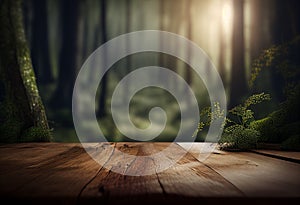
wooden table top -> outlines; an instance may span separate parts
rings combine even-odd
[[[291,161],[251,152],[228,152],[218,151],[214,152],[205,160],[200,160],[197,148],[202,143],[195,143],[192,149],[171,167],[163,172],[155,172],[151,175],[141,176],[126,176],[126,170],[133,172],[142,168],[156,170],[158,165],[154,163],[151,159],[142,161],[134,160],[126,167],[125,175],[116,173],[111,170],[118,168],[124,156],[119,153],[125,153],[137,156],[143,155],[147,156],[153,152],[157,152],[167,147],[170,143],[98,143],[97,148],[102,149],[100,158],[105,157],[105,167],[101,166],[90,157],[80,143],[24,143],[20,144],[0,144],[0,199],[12,202],[21,202],[28,201],[35,204],[59,203],[64,204],[84,204],[88,203],[103,204],[176,204],[180,203],[195,204],[218,204],[227,202],[233,204],[252,204],[257,202],[261,204],[272,203],[299,203],[300,191],[300,164],[296,161]],[[278,151],[270,152],[271,153],[296,159],[300,159],[300,152],[287,153]],[[122,152],[105,152],[107,146],[112,146]],[[174,153],[180,152],[184,150],[183,146],[176,144]]]

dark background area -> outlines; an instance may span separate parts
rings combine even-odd
[[[22,5],[25,34],[29,46],[33,66],[40,95],[44,103],[50,127],[53,131],[53,141],[64,142],[78,141],[73,125],[72,116],[72,95],[75,79],[83,63],[94,50],[107,41],[122,34],[145,29],[169,31],[184,36],[197,44],[206,52],[218,69],[226,90],[229,109],[242,102],[247,97],[255,93],[265,92],[271,94],[272,100],[253,107],[257,119],[264,118],[274,111],[280,109],[280,105],[288,99],[284,89],[291,78],[287,78],[276,69],[276,65],[266,66],[271,68],[262,69],[251,87],[248,82],[251,78],[252,69],[256,59],[269,57],[263,51],[277,46],[296,43],[296,50],[287,57],[289,65],[299,65],[298,55],[299,39],[300,26],[299,1],[293,0],[146,0],[25,0]],[[107,139],[114,141],[128,140],[116,128],[112,119],[110,109],[110,102],[113,91],[118,82],[131,71],[144,66],[157,65],[169,68],[181,75],[192,88],[197,97],[200,109],[209,105],[209,100],[207,91],[200,78],[195,75],[194,71],[181,61],[171,56],[164,54],[146,52],[129,56],[116,63],[106,74],[98,88],[98,96],[96,100],[96,110],[100,126]],[[152,107],[158,105],[164,108],[168,115],[168,122],[166,128],[157,140],[162,141],[172,141],[177,132],[180,118],[178,105],[173,97],[166,92],[153,88],[148,88],[141,91],[132,99],[130,111],[131,117],[137,127],[145,127],[149,124],[148,117],[148,110]],[[197,141],[203,140],[203,134],[199,132]],[[295,82],[299,82],[298,76],[294,73]],[[175,43],[174,49],[179,49]],[[293,122],[298,122],[297,116]],[[271,58],[277,59],[276,54]],[[282,49],[279,54],[284,53]],[[285,73],[289,72],[288,68]]]

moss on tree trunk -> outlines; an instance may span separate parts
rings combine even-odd
[[[25,36],[23,24],[21,4],[21,0],[2,0],[0,3],[0,14],[1,12],[0,25],[1,29],[0,36],[0,86],[2,91],[0,99],[0,141],[5,142],[43,141],[50,141],[50,135],[49,128],[44,107],[40,98],[36,83],[35,75],[33,70],[28,47]]]

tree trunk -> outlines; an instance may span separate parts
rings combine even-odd
[[[230,96],[230,100],[229,109],[236,105],[240,103],[247,91],[247,83],[245,69],[244,38],[244,0],[233,0],[234,12],[233,19],[232,54],[232,66],[231,73]]]
[[[192,16],[191,11],[192,5],[191,7],[192,0],[187,0],[186,3],[186,13],[185,11],[186,17],[187,34],[187,38],[190,40],[192,40]],[[189,66],[186,66],[186,82],[190,85],[192,84],[192,80],[191,69]],[[190,62],[192,53],[191,54],[191,50],[188,46],[187,53],[187,58]]]
[[[48,41],[49,43],[48,36],[48,31],[47,8],[47,0],[33,0],[33,17],[32,30],[31,47],[32,61],[33,67],[35,72],[38,77],[37,80],[39,83],[46,84],[50,83],[54,80],[50,62],[49,48]]]
[[[159,24],[159,29],[162,31],[166,30],[165,29],[165,21],[164,21],[166,13],[165,4],[167,3],[164,1],[160,1],[159,4],[160,15]],[[167,66],[164,64],[166,64],[165,61],[165,57],[163,53],[160,53],[159,56],[159,63],[158,61],[159,66],[163,67]],[[160,38],[160,46],[163,46],[163,40],[164,39]]]
[[[50,135],[49,128],[44,107],[37,88],[35,76],[32,66],[29,51],[24,32],[21,4],[21,0],[4,0],[1,1],[0,10],[1,15],[0,22],[1,31],[0,34],[0,57],[1,69],[0,76],[2,95],[1,93],[0,110],[0,142],[6,142],[31,141],[50,141]]]
[[[126,0],[126,10],[125,14],[126,22],[126,33],[132,32],[131,31],[131,11],[132,1],[130,0]],[[125,64],[126,70],[125,68],[126,75],[130,73],[132,65],[132,56],[130,55],[126,57],[126,66]],[[130,82],[127,81],[124,85],[124,101],[127,101],[128,97]],[[126,48],[127,52],[129,52],[131,48],[131,42],[132,41],[128,40],[126,42]]]
[[[225,60],[225,56],[227,49],[226,51],[225,37],[224,26],[222,22],[223,18],[222,20],[223,16],[221,14],[220,16],[220,21],[219,30],[220,28],[219,35],[219,42],[220,40],[219,46],[220,44],[219,51],[219,59],[218,64],[219,70],[219,74],[224,84],[226,85],[226,77]],[[221,12],[224,6],[224,3],[225,2],[221,1],[221,7],[220,5],[221,10]]]
[[[106,73],[103,77],[101,82],[100,93],[99,105],[97,113],[97,116],[100,117],[100,118],[105,116],[106,114],[106,106],[105,106],[107,91],[107,81],[108,73]],[[106,0],[101,0],[101,18],[102,36],[102,44],[106,42],[107,40],[107,35],[106,16]],[[104,67],[106,64],[106,53],[105,51],[104,62]]]
[[[296,3],[300,4],[298,0],[291,0],[285,1],[279,0],[275,0],[274,4],[273,5],[275,6],[274,10],[274,14],[273,20],[271,24],[272,42],[275,44],[281,44],[290,40],[294,37],[296,33],[293,32],[293,30],[294,23],[293,21],[294,19],[290,17],[294,14],[292,13],[298,13],[299,5]],[[292,7],[297,7],[295,8],[290,8]]]
[[[73,88],[76,76],[77,53],[78,27],[78,18],[79,4],[78,0],[65,0],[61,2],[62,4],[61,12],[62,24],[62,45],[59,58],[58,85],[52,98],[52,102],[51,103],[53,107],[58,108],[66,108],[71,110],[71,104]]]
[[[257,58],[262,51],[266,45],[266,41],[265,36],[266,36],[263,31],[264,27],[266,26],[265,23],[266,19],[265,12],[266,14],[265,8],[266,4],[265,1],[257,0],[252,0],[251,2],[250,0],[251,12],[251,17],[250,44],[250,52],[251,61]]]

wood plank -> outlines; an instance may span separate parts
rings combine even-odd
[[[247,152],[219,152],[212,155],[204,161],[205,164],[215,170],[239,189],[247,196],[252,197],[300,197],[300,165],[296,163],[285,161]],[[200,157],[196,151],[194,146],[194,152],[190,152],[196,157]]]
[[[32,203],[46,203],[50,204],[57,203],[71,204],[80,203],[101,203],[120,204],[129,203],[133,204],[174,203],[182,203],[197,204],[226,202],[236,204],[248,202],[248,204],[259,202],[263,204],[271,201],[273,203],[286,202],[287,196],[299,203],[300,191],[300,169],[299,164],[271,158],[253,153],[229,153],[215,150],[215,154],[211,154],[209,158],[201,162],[204,155],[200,156],[196,154],[203,145],[195,143],[189,153],[185,154],[175,165],[162,172],[158,172],[162,167],[167,166],[175,162],[176,158],[184,153],[184,148],[175,144],[165,143],[95,143],[85,144],[91,155],[106,166],[102,167],[89,156],[80,144],[50,143],[29,143],[27,144],[1,144],[0,149],[0,196],[2,200],[8,199],[19,202],[28,201]],[[168,149],[169,153],[164,155],[164,163],[150,155]],[[141,176],[129,176],[133,175],[141,175],[151,173],[151,175]]]
[[[23,143],[19,144],[12,144],[2,145],[0,148],[0,186],[1,194],[6,195],[9,193],[14,191],[17,187],[22,186],[26,184],[34,178],[34,176],[39,174],[38,172],[34,173],[34,166],[39,163],[44,162],[48,159],[52,159],[52,158],[65,152],[75,146],[77,144],[67,144],[45,143]]]
[[[160,195],[159,200],[169,200],[172,198],[180,196],[181,198],[231,196],[242,196],[243,194],[235,187],[220,175],[199,162],[196,158],[188,154],[182,159],[177,162],[175,166],[163,172],[157,173],[154,171],[159,168],[151,156],[144,158],[140,162],[140,158],[132,158],[129,166],[125,169],[123,162],[124,157],[122,153],[114,153],[108,162],[107,169],[102,169],[97,176],[86,188],[80,196],[81,202],[85,202],[89,199],[94,201],[115,203],[120,201],[125,202],[131,200],[148,197],[153,200]],[[124,144],[118,143],[116,147],[124,152],[139,156],[140,155],[146,156],[159,151],[168,147],[169,143],[131,143],[124,148]],[[128,176],[112,172],[111,170],[120,171],[125,174],[136,172],[140,173],[141,169],[148,173],[146,170],[153,170],[155,174],[144,176]],[[180,146],[176,145],[171,149],[173,156],[184,151]],[[170,161],[175,160],[170,157]]]
[[[48,157],[41,155],[38,161],[34,156],[32,160],[23,158],[23,156],[29,157],[41,154],[37,148],[19,147],[15,150],[19,149],[24,150],[19,152],[19,157],[15,156],[6,160],[1,160],[1,168],[10,164],[8,169],[12,171],[1,176],[1,197],[10,198],[24,198],[28,199],[32,198],[37,199],[54,198],[58,199],[63,198],[69,203],[73,204],[77,201],[77,196],[84,185],[97,173],[99,166],[85,151],[80,144],[73,144],[69,146],[62,145],[62,149],[58,144],[53,148],[53,144],[46,144],[42,145],[46,152],[48,149],[50,153]],[[55,151],[51,151],[51,149],[58,150],[66,149],[62,152],[59,152],[54,155]],[[18,170],[14,170],[15,164],[19,164]],[[99,153],[101,151],[102,143],[98,148]],[[24,164],[23,160],[28,161]]]
[[[215,171],[206,166],[189,153],[187,153],[184,157],[177,162],[174,166],[167,170],[158,174],[158,175],[166,193],[172,195],[178,194],[182,196],[195,197],[220,197],[224,196],[231,197],[238,197],[243,196],[243,193],[234,186]],[[183,148],[181,146],[177,146],[177,150],[174,150],[174,154]]]
[[[80,196],[79,203],[85,203],[91,200],[94,202],[106,202],[115,203],[119,201],[130,200],[136,200],[141,196],[145,198],[152,194],[156,194],[160,195],[163,193],[159,183],[155,175],[145,176],[127,176],[128,173],[133,173],[138,170],[143,162],[144,169],[151,168],[153,165],[150,160],[142,162],[136,161],[136,156],[140,155],[144,155],[144,148],[150,145],[151,147],[151,143],[117,143],[116,148],[122,152],[114,152],[114,153],[106,164],[106,168],[102,168],[98,173],[96,178],[88,184],[88,185],[83,191]],[[129,154],[133,157],[128,158],[129,156],[122,154],[124,153]],[[125,175],[116,173],[116,172],[123,173]],[[127,160],[123,159],[127,157]]]

